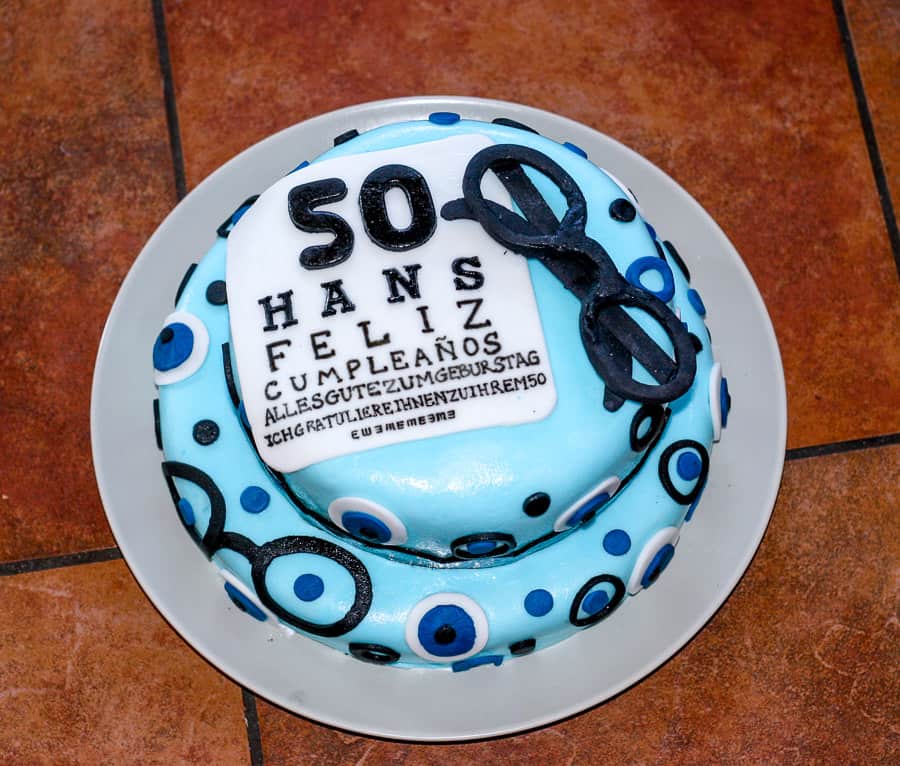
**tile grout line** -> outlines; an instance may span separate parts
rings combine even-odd
[[[900,432],[872,437],[842,441],[796,448],[786,450],[785,460],[789,461],[814,457],[827,456],[846,453],[859,450],[890,446],[900,444]]]
[[[101,549],[65,554],[54,556],[28,559],[9,562],[0,562],[0,576],[8,576],[48,570],[84,564],[104,562],[121,559],[122,555],[118,547],[111,547]]]
[[[162,80],[167,124],[174,176],[176,195],[179,202],[186,196],[186,178],[178,115],[175,97],[173,76],[168,41],[163,0],[152,0],[152,8],[158,52],[159,67]]]
[[[860,121],[863,132],[886,227],[898,272],[900,274],[900,235],[885,172],[863,83],[858,61],[853,43],[849,22],[843,0],[832,0],[849,75],[853,89]]]
[[[263,756],[258,714],[255,695],[247,689],[242,687],[242,696],[244,712],[251,763],[251,766],[264,766],[264,760]]]

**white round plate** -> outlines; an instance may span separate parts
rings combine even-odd
[[[710,216],[666,174],[621,144],[581,124],[532,108],[498,101],[449,97],[422,97],[370,103],[326,114],[285,130],[244,151],[207,178],[176,207],[150,239],[125,280],[110,313],[99,350],[93,385],[91,419],[94,463],[100,491],[112,531],[133,574],[153,603],[184,639],[225,674],[261,696],[310,719],[359,733],[419,741],[474,739],[511,733],[546,724],[595,705],[639,681],[678,651],[720,607],[750,563],[769,520],[782,473],[786,430],[786,401],[782,367],[772,326],[760,295],[740,257]],[[679,248],[706,303],[714,348],[728,378],[735,404],[722,440],[713,451],[709,484],[696,515],[683,532],[678,555],[656,586],[627,601],[613,618],[543,652],[463,673],[394,669],[365,664],[305,638],[245,617],[225,597],[220,577],[185,533],[172,509],[153,433],[151,346],[188,264],[201,258],[215,238],[215,229],[245,197],[262,191],[304,159],[311,159],[332,145],[332,138],[353,127],[363,132],[384,123],[423,118],[434,111],[453,111],[474,119],[513,118],[556,140],[572,142],[586,150],[591,160],[625,181],[635,192],[649,221]]]

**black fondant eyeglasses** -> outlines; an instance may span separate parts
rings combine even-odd
[[[606,384],[604,404],[608,410],[616,410],[626,400],[660,404],[674,400],[688,391],[696,375],[696,353],[687,329],[668,307],[652,293],[625,280],[602,245],[585,234],[587,207],[585,196],[575,181],[560,165],[538,150],[514,144],[498,144],[479,151],[468,163],[463,180],[463,197],[445,204],[440,214],[447,220],[475,219],[494,240],[513,252],[538,259],[581,301],[580,334],[591,364]],[[533,168],[555,185],[566,201],[566,210],[560,221],[524,171],[524,167]],[[521,214],[483,196],[481,182],[488,171],[494,172],[509,193]],[[674,361],[624,308],[645,313],[662,328],[673,348]],[[633,377],[632,360],[644,368],[656,383],[642,383]]]

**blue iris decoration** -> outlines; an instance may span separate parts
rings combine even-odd
[[[605,551],[611,555],[618,556],[623,555],[629,551],[631,547],[631,541],[630,537],[626,531],[619,529],[615,529],[609,531],[604,537],[602,545]]]
[[[239,609],[255,619],[262,622],[266,621],[267,617],[265,613],[230,582],[226,582],[224,585],[225,590],[231,600],[235,605]]]
[[[417,634],[422,647],[429,653],[439,657],[449,657],[465,654],[475,646],[476,630],[473,620],[461,607],[454,605],[439,605],[426,612],[419,622]]]
[[[536,617],[540,617],[549,613],[553,609],[554,600],[551,593],[544,589],[536,589],[529,592],[525,598],[524,605],[526,612],[530,615]]]
[[[606,492],[602,492],[590,499],[570,517],[567,523],[569,527],[574,527],[593,516],[601,506],[605,504],[610,499],[610,495]]]
[[[341,516],[341,522],[346,531],[358,538],[372,542],[387,543],[392,537],[391,531],[387,525],[379,519],[369,514],[358,511],[348,511]]]
[[[596,614],[606,607],[609,602],[609,595],[602,589],[591,593],[582,601],[582,608],[587,614],[592,615]]]
[[[305,602],[310,602],[319,598],[324,591],[324,584],[321,578],[317,575],[311,573],[307,573],[296,578],[293,588],[295,594],[297,598]]]
[[[706,308],[698,292],[692,288],[687,291],[687,297],[690,304],[701,317],[706,315]]]
[[[665,303],[669,302],[674,296],[674,282],[673,275],[669,266],[662,258],[649,256],[636,259],[628,268],[626,272],[626,279],[635,286],[647,290]],[[648,271],[656,271],[662,279],[663,285],[659,290],[651,290],[641,283],[641,276]]]
[[[655,582],[668,565],[674,556],[675,550],[673,545],[668,543],[662,546],[652,559],[643,576],[641,582],[642,587],[647,588]]]
[[[153,349],[153,360],[154,368],[162,373],[176,368],[189,359],[194,348],[194,334],[187,325],[180,322],[175,322],[164,327],[155,341]]]
[[[692,452],[684,451],[678,457],[676,463],[676,471],[681,478],[687,481],[691,481],[699,477],[702,471],[702,462],[699,456]]]
[[[723,377],[720,383],[720,398],[721,420],[723,428],[727,426],[728,415],[730,411],[732,402],[728,387],[727,379]]]
[[[482,540],[468,543],[466,547],[468,553],[474,556],[481,556],[491,553],[497,547],[497,543],[492,540]]]

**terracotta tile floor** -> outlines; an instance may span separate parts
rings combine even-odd
[[[897,629],[900,483],[900,239],[894,214],[900,192],[900,9],[890,0],[727,2],[648,0],[638,5],[598,1],[588,13],[567,2],[454,2],[312,3],[196,1],[162,5],[137,1],[29,3],[0,3],[0,142],[0,419],[0,600],[0,763],[430,764],[435,763],[896,763],[900,757],[900,637]],[[766,299],[781,345],[789,395],[789,464],[772,523],[750,570],[723,609],[683,651],[650,677],[612,701],[561,723],[522,736],[458,746],[417,746],[357,737],[299,719],[248,695],[197,656],[161,619],[118,559],[95,486],[90,458],[88,415],[92,367],[106,313],[132,260],[179,195],[241,149],[275,131],[321,112],[362,101],[424,93],[453,93],[518,101],[558,112],[608,133],[643,154],[679,181],[716,219],[739,249]]]

